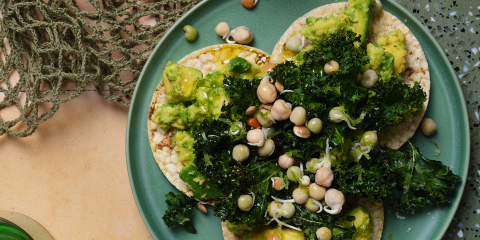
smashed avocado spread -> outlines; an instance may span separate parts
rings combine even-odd
[[[357,230],[353,236],[352,240],[370,240],[372,233],[373,225],[370,213],[366,209],[360,205],[359,205],[348,212],[342,217],[341,224],[347,227],[351,226],[353,224]]]
[[[406,52],[405,36],[403,32],[399,29],[391,32],[386,36],[377,38],[377,46],[381,46],[387,52],[393,54],[394,59],[394,63],[393,74],[398,75],[405,71],[406,57],[407,53]]]
[[[179,64],[175,63],[169,61],[166,66],[164,70],[163,75],[164,87],[168,102],[173,103],[183,102],[195,99],[195,92],[197,83],[200,78],[201,80],[203,76],[200,70],[190,67],[186,67]]]
[[[368,34],[368,30],[369,26],[371,7],[373,0],[349,0],[348,2],[349,6],[344,11],[344,13],[338,16],[332,16],[323,18],[321,17],[310,17],[306,19],[307,26],[306,26],[301,30],[301,34],[313,41],[319,41],[331,34],[339,32],[344,32],[347,30],[351,30],[360,36],[360,41],[354,44],[357,47],[364,43]]]

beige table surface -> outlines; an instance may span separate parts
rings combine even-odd
[[[80,239],[84,240],[133,239],[152,239],[138,211],[130,186],[125,157],[125,136],[128,107],[103,99],[94,91],[85,91],[79,97],[60,105],[60,109],[52,118],[40,125],[33,135],[25,138],[17,138],[3,134],[0,138],[0,210],[14,211],[30,216],[44,226],[56,240],[66,239],[71,240]]]

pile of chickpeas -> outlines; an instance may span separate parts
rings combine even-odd
[[[319,159],[315,158],[308,161],[306,165],[308,171],[315,173],[315,182],[311,183],[309,177],[303,174],[303,166],[296,166],[299,161],[286,154],[279,156],[278,165],[283,169],[287,169],[287,178],[291,181],[299,184],[297,189],[293,190],[293,199],[289,200],[276,199],[269,204],[268,213],[270,217],[277,219],[281,217],[288,218],[292,217],[296,211],[293,202],[304,205],[308,211],[320,213],[323,209],[330,214],[339,214],[345,201],[344,195],[338,190],[331,188],[327,190],[332,184],[334,177],[330,162],[336,157],[329,154],[328,139],[327,141],[326,155]],[[292,109],[292,105],[281,99],[277,99],[277,95],[288,92],[280,82],[275,82],[267,75],[260,83],[257,89],[257,97],[262,103],[261,107],[251,106],[244,113],[251,118],[246,122],[252,129],[247,132],[247,140],[249,145],[258,147],[258,155],[263,156],[269,156],[275,151],[274,141],[268,137],[268,129],[277,121],[288,120],[295,124],[292,130],[297,137],[308,138],[313,134],[319,134],[322,129],[322,121],[318,118],[313,118],[307,121],[307,112],[301,105]],[[232,158],[240,163],[246,160],[249,156],[249,147],[243,144],[237,144],[232,151]],[[237,206],[244,211],[248,211],[253,207],[254,198],[247,194],[239,197]],[[331,230],[325,227],[317,229],[317,239],[326,240],[331,239]],[[332,61],[323,66],[328,75],[339,70],[338,62]],[[274,189],[280,191],[284,189],[285,185],[281,177],[275,177],[272,184]],[[336,113],[337,109],[332,109],[334,117],[329,120],[336,122],[341,118],[341,113]],[[269,63],[263,67],[266,72],[275,66]],[[369,139],[369,143],[376,142],[376,134]],[[325,200],[325,207],[319,202]]]

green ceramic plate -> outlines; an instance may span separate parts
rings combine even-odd
[[[307,1],[303,0],[290,1],[286,0],[261,0],[253,10],[247,10],[241,6],[240,1],[211,0],[202,2],[180,19],[163,38],[152,53],[143,70],[134,93],[130,108],[127,127],[126,146],[127,162],[131,186],[139,210],[148,229],[155,239],[222,239],[220,219],[213,216],[213,210],[210,206],[207,216],[196,210],[193,219],[198,234],[193,235],[184,231],[183,227],[169,228],[165,226],[162,217],[167,207],[165,203],[165,194],[171,191],[177,192],[164,176],[153,158],[148,141],[146,124],[150,101],[167,61],[177,61],[189,53],[210,45],[224,43],[214,32],[215,25],[222,21],[228,22],[232,28],[239,26],[248,26],[255,37],[251,45],[270,53],[279,38],[293,21],[312,9],[331,2],[326,0]],[[440,156],[434,156],[436,146],[419,132],[411,140],[428,158],[440,160],[452,168],[454,172],[462,177],[462,181],[457,183],[457,190],[451,197],[451,203],[420,210],[413,214],[398,213],[385,209],[386,223],[383,235],[383,239],[424,239],[440,239],[444,234],[459,204],[464,187],[467,174],[469,155],[469,133],[467,115],[463,97],[456,77],[442,50],[425,28],[411,15],[395,2],[383,0],[384,8],[405,22],[420,42],[428,59],[432,83],[431,98],[426,116],[433,118],[437,122],[438,131],[432,138],[439,146],[441,150]],[[187,42],[184,37],[183,25],[192,25],[200,31],[196,42]]]

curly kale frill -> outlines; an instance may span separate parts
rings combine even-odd
[[[398,151],[385,147],[381,147],[377,153],[370,155],[370,160],[365,159],[359,162],[348,165],[339,166],[334,169],[335,179],[334,187],[345,193],[364,193],[367,197],[379,202],[390,198],[394,203],[394,208],[402,211],[413,212],[416,208],[442,204],[449,201],[447,195],[453,192],[455,188],[455,182],[461,178],[452,172],[449,167],[444,165],[440,161],[430,160],[426,158],[420,153],[419,149],[410,144],[407,152]],[[398,194],[391,193],[393,188],[398,189]]]
[[[162,217],[165,223],[168,227],[173,227],[177,224],[183,225],[186,230],[191,233],[196,233],[196,230],[193,224],[191,217],[193,212],[193,208],[196,204],[196,200],[187,196],[183,192],[176,195],[172,192],[169,192],[166,196],[166,203],[168,204],[168,208],[165,213],[163,217]]]

